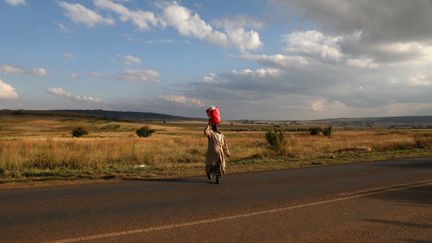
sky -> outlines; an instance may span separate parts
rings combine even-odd
[[[96,109],[150,112],[204,118],[206,106],[215,105],[220,107],[222,119],[301,120],[346,117],[363,117],[421,115],[432,115],[432,6],[432,1],[428,0],[218,0],[151,1],[147,0],[0,0],[0,109]]]

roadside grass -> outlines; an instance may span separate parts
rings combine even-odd
[[[83,118],[77,118],[17,116],[0,116],[0,182],[35,180],[101,179],[116,178],[150,178],[201,175],[203,171],[207,140],[202,131],[206,124],[188,122],[166,123],[159,122],[147,123],[120,122]],[[397,158],[432,156],[432,130],[422,129],[387,129],[383,128],[365,129],[336,129],[332,137],[312,136],[306,131],[285,132],[285,142],[281,153],[276,153],[269,148],[265,138],[265,132],[269,125],[247,124],[247,131],[240,131],[241,125],[226,124],[222,127],[232,155],[228,162],[228,173],[291,168],[363,161],[370,161]],[[142,138],[136,137],[135,130],[146,124],[157,131],[150,137]],[[88,135],[78,138],[72,138],[71,131],[77,127],[83,127],[89,131]]]

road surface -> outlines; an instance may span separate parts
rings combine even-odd
[[[156,180],[136,180],[78,185],[69,185],[34,188],[0,189],[0,242],[7,242],[167,242],[348,242],[432,242],[432,158],[425,158],[349,164],[253,173],[234,174],[224,177],[221,185],[207,183],[205,176],[187,178]]]

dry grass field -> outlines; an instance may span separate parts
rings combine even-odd
[[[71,118],[46,116],[0,115],[0,178],[2,182],[18,180],[32,180],[90,178],[148,178],[203,174],[203,164],[207,143],[206,138],[203,134],[204,123],[183,122],[171,123],[154,122],[148,123],[118,122],[86,118]],[[285,132],[285,142],[281,153],[275,153],[269,147],[265,138],[265,131],[273,126],[267,125],[224,124],[221,129],[225,134],[232,156],[228,162],[228,173],[237,172],[310,166],[322,164],[342,163],[403,157],[432,155],[432,130],[424,129],[395,129],[375,128],[347,129],[335,128],[332,137],[312,136],[306,131]],[[147,124],[156,131],[151,137],[143,138],[136,136],[135,130]],[[89,131],[88,135],[78,138],[71,137],[72,129],[82,127]],[[295,127],[281,126],[281,129],[295,130]]]

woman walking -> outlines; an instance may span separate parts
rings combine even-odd
[[[222,175],[226,174],[225,168],[226,166],[226,160],[225,158],[230,156],[230,154],[223,134],[221,134],[219,130],[218,125],[214,125],[209,123],[204,132],[208,139],[208,145],[206,157],[206,170],[207,176],[210,182],[212,181],[212,175],[216,175],[216,183],[220,185],[220,179]]]

